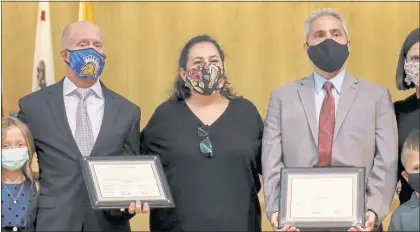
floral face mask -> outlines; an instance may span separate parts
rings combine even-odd
[[[419,74],[420,68],[419,66],[420,62],[408,62],[406,61],[404,65],[404,69],[406,74],[406,76],[404,80],[409,86],[412,82],[417,88],[419,85]]]
[[[226,81],[224,72],[223,68],[213,64],[205,63],[201,65],[191,69],[186,72],[186,76],[185,80],[187,86],[195,91],[200,94],[209,96],[216,93],[224,87]]]

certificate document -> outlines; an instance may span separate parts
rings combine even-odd
[[[365,167],[324,167],[302,168],[281,168],[281,182],[279,206],[279,228],[288,225],[303,229],[331,229],[339,231],[347,231],[351,226],[360,225],[364,225],[365,217]]]
[[[318,218],[322,217],[331,218],[348,218],[354,216],[353,209],[353,178],[349,177],[332,177],[324,176],[309,179],[305,178],[293,178],[292,182],[291,217],[296,218],[296,217],[305,218]]]
[[[94,170],[96,174],[100,191],[102,197],[106,198],[113,197],[127,197],[131,198],[150,197],[158,197],[161,195],[157,183],[151,164],[138,164],[127,164],[123,165],[109,164],[94,164]]]
[[[171,208],[175,207],[168,183],[158,156],[152,156],[141,155],[137,156],[88,157],[82,157],[82,168],[85,181],[91,203],[93,209],[127,208],[133,202],[139,200],[143,203],[148,203],[151,208]]]

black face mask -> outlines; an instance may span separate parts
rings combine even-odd
[[[415,192],[420,192],[420,173],[407,173],[408,177],[408,182]]]
[[[309,46],[308,53],[309,57],[315,66],[324,71],[330,73],[338,71],[344,64],[347,59],[349,55],[348,46],[339,44],[339,43],[332,39],[327,39],[322,42],[318,44],[313,46]]]

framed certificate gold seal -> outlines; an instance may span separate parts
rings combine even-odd
[[[93,209],[127,208],[131,202],[139,200],[143,203],[148,203],[151,208],[171,208],[175,206],[160,160],[158,156],[142,156],[137,156],[82,157],[82,169],[87,189]]]
[[[301,229],[342,230],[347,231],[350,227],[359,225],[364,227],[365,221],[365,168],[353,167],[330,167],[326,168],[281,168],[281,190],[279,210],[279,227],[281,228],[287,225]]]

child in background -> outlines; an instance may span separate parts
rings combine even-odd
[[[420,231],[420,214],[419,210],[420,194],[420,153],[419,144],[420,142],[419,131],[420,130],[416,129],[412,132],[411,132],[404,143],[401,158],[402,164],[406,170],[402,172],[402,175],[407,181],[414,190],[410,200],[401,205],[396,209],[392,215],[391,220],[388,231]]]
[[[31,164],[35,149],[32,135],[27,126],[18,119],[14,117],[6,117],[2,119],[2,144],[1,163],[2,167],[1,204],[2,208],[1,212],[2,216],[1,223],[2,231],[35,231],[35,221],[38,202],[38,196],[39,184],[33,173]]]

